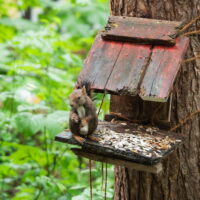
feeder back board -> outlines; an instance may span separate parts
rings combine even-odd
[[[155,41],[159,41],[155,38],[159,38],[163,30],[168,30],[167,34],[171,34],[175,35],[178,31],[175,27],[181,22],[176,22],[161,21],[164,23],[155,23],[159,20],[151,20],[149,26],[145,25],[149,20],[136,18],[132,18],[124,22],[127,27],[125,30],[129,32],[129,37],[135,38],[136,34],[140,39],[141,43],[146,43],[146,39],[144,41],[144,35],[139,36],[138,31],[143,27],[143,31],[146,35],[145,38],[148,38],[149,33],[149,38],[148,42],[153,41],[152,44],[138,44],[124,41],[123,37],[119,37],[118,41],[104,40],[105,32],[98,34],[92,47],[85,61],[83,69],[78,78],[78,83],[85,81],[91,83],[91,87],[96,91],[101,92],[105,91],[112,94],[125,95],[133,96],[138,95],[144,100],[162,102],[166,102],[173,87],[173,83],[180,68],[182,60],[186,52],[190,40],[186,37],[182,37],[176,38],[174,46],[159,45],[155,45]],[[135,26],[131,33],[130,29],[135,24],[135,20],[144,20],[145,23],[141,23],[142,25]],[[119,17],[121,27],[123,23],[123,18]],[[149,31],[152,23],[152,30],[159,30],[153,32]],[[134,36],[130,36],[132,32]],[[118,17],[114,18],[118,20]],[[152,40],[152,38],[156,39]]]

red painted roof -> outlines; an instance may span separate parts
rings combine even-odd
[[[105,90],[109,93],[129,95],[133,96],[138,95],[144,100],[157,101],[165,102],[170,94],[177,74],[181,65],[182,60],[189,44],[189,39],[185,37],[180,37],[175,40],[175,45],[170,47],[158,45],[151,45],[137,44],[129,42],[123,42],[111,41],[102,39],[100,33],[96,38],[94,43],[85,61],[83,69],[78,78],[78,82],[86,81],[91,83],[92,88],[101,92]]]

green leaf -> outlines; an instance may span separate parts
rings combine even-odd
[[[41,27],[38,24],[31,22],[25,19],[13,19],[7,18],[4,18],[0,19],[0,24],[5,25],[9,27],[13,27],[17,29],[18,31],[33,30],[37,30]]]
[[[40,131],[43,131],[44,129],[45,123],[44,119],[44,115],[42,114],[35,114],[35,115],[31,113],[27,112],[24,112],[16,114],[15,119],[15,120],[17,131],[27,136],[32,135]]]
[[[68,122],[68,119],[69,113],[65,111],[55,111],[55,112],[48,115],[47,116],[45,122],[46,127],[51,136],[53,137],[57,134],[61,132],[62,132],[65,127],[67,122]]]

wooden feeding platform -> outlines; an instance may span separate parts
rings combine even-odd
[[[75,144],[81,146],[81,149],[74,149],[75,153],[84,157],[103,162],[107,162],[112,164],[125,166],[131,168],[143,171],[148,171],[154,173],[158,173],[162,168],[161,161],[168,155],[177,147],[180,145],[183,138],[182,136],[175,133],[161,130],[156,127],[145,126],[127,122],[121,121],[108,122],[104,121],[99,123],[98,127],[93,136],[97,137],[101,140],[99,142],[95,142],[88,139],[82,144],[80,144],[74,139],[69,131],[65,131],[55,137],[56,141],[58,141],[71,144]]]

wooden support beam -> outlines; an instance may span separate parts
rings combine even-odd
[[[143,44],[154,44],[158,45],[159,44],[168,46],[172,46],[175,45],[175,37],[173,37],[177,35],[179,29],[178,29],[182,23],[181,22],[151,19],[143,18],[115,16],[110,16],[108,22],[108,23],[105,28],[105,31],[102,32],[102,37],[106,40],[115,40],[127,42],[131,42]]]
[[[152,165],[145,165],[132,162],[124,160],[117,159],[105,156],[94,154],[87,152],[82,149],[74,148],[70,149],[78,156],[84,157],[95,161],[102,162],[115,165],[118,166],[122,166],[139,171],[145,171],[143,172],[153,173],[157,174],[161,172],[163,168],[162,167],[162,163],[160,163]]]

